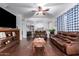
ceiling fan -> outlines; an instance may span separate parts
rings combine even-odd
[[[34,10],[31,11],[36,12],[36,15],[41,15],[39,14],[46,15],[46,12],[50,10],[48,9],[46,9],[42,10],[44,9],[40,6],[38,6],[38,9]]]

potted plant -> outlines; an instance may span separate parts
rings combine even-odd
[[[50,29],[49,32],[50,30],[50,34],[54,34],[55,30],[56,29]]]

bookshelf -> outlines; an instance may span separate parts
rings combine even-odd
[[[19,36],[20,38],[19,29],[13,28],[0,28],[0,52],[1,52],[17,44],[17,42],[18,44],[20,40]]]

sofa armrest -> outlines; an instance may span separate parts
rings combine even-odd
[[[70,44],[66,44],[66,53],[69,55],[78,55],[79,53],[79,49],[78,45],[79,47],[79,42],[71,42]]]

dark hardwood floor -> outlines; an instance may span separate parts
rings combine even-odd
[[[32,40],[28,41],[25,39],[24,39],[20,41],[20,44],[18,44],[2,52],[3,57],[4,55],[11,56],[33,56],[32,45]],[[50,41],[48,40],[46,45],[45,48],[45,55],[43,56],[65,56],[65,54],[59,50],[56,46],[52,45],[52,47]]]

